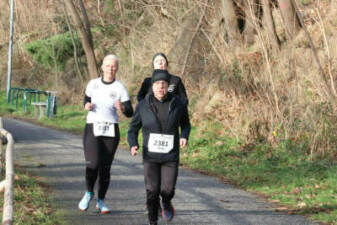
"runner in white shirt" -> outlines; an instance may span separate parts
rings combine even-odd
[[[110,169],[117,148],[119,143],[120,136],[118,124],[118,118],[117,109],[128,117],[132,117],[133,111],[127,90],[122,83],[115,79],[116,74],[118,70],[118,58],[114,55],[108,55],[104,58],[102,66],[103,77],[94,79],[89,82],[85,91],[84,108],[88,111],[84,133],[83,141],[86,164],[86,168],[85,177],[87,190],[77,207],[82,211],[87,210],[90,202],[94,196],[94,186],[98,177],[98,195],[96,207],[101,214],[109,213],[110,209],[104,204],[104,198],[108,189],[110,181]]]

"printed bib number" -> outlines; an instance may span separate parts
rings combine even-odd
[[[115,129],[114,123],[106,122],[95,122],[93,125],[94,136],[102,136],[111,137],[115,137]]]
[[[170,152],[173,148],[174,142],[174,135],[167,135],[154,133],[150,133],[148,145],[148,150],[149,152],[162,153],[166,153]]]

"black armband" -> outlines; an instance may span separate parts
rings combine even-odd
[[[91,104],[91,97],[90,97],[86,95],[85,95],[83,103],[84,107],[86,103],[90,102]]]
[[[129,99],[128,101],[122,102],[122,104],[124,108],[123,114],[127,117],[132,117],[133,113],[133,109],[132,107],[131,102]]]

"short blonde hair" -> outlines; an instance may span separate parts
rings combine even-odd
[[[119,64],[119,60],[117,56],[113,54],[108,54],[110,55],[106,55],[103,60],[102,65],[103,65],[107,62],[105,61],[112,60],[113,60],[117,62],[117,64]]]

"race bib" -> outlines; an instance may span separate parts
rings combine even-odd
[[[93,124],[93,128],[94,136],[102,136],[111,137],[115,137],[115,128],[114,123],[108,122],[96,122]]]
[[[149,152],[160,153],[166,153],[170,152],[173,148],[174,142],[174,135],[169,135],[153,133],[150,133],[148,145],[148,150]]]

